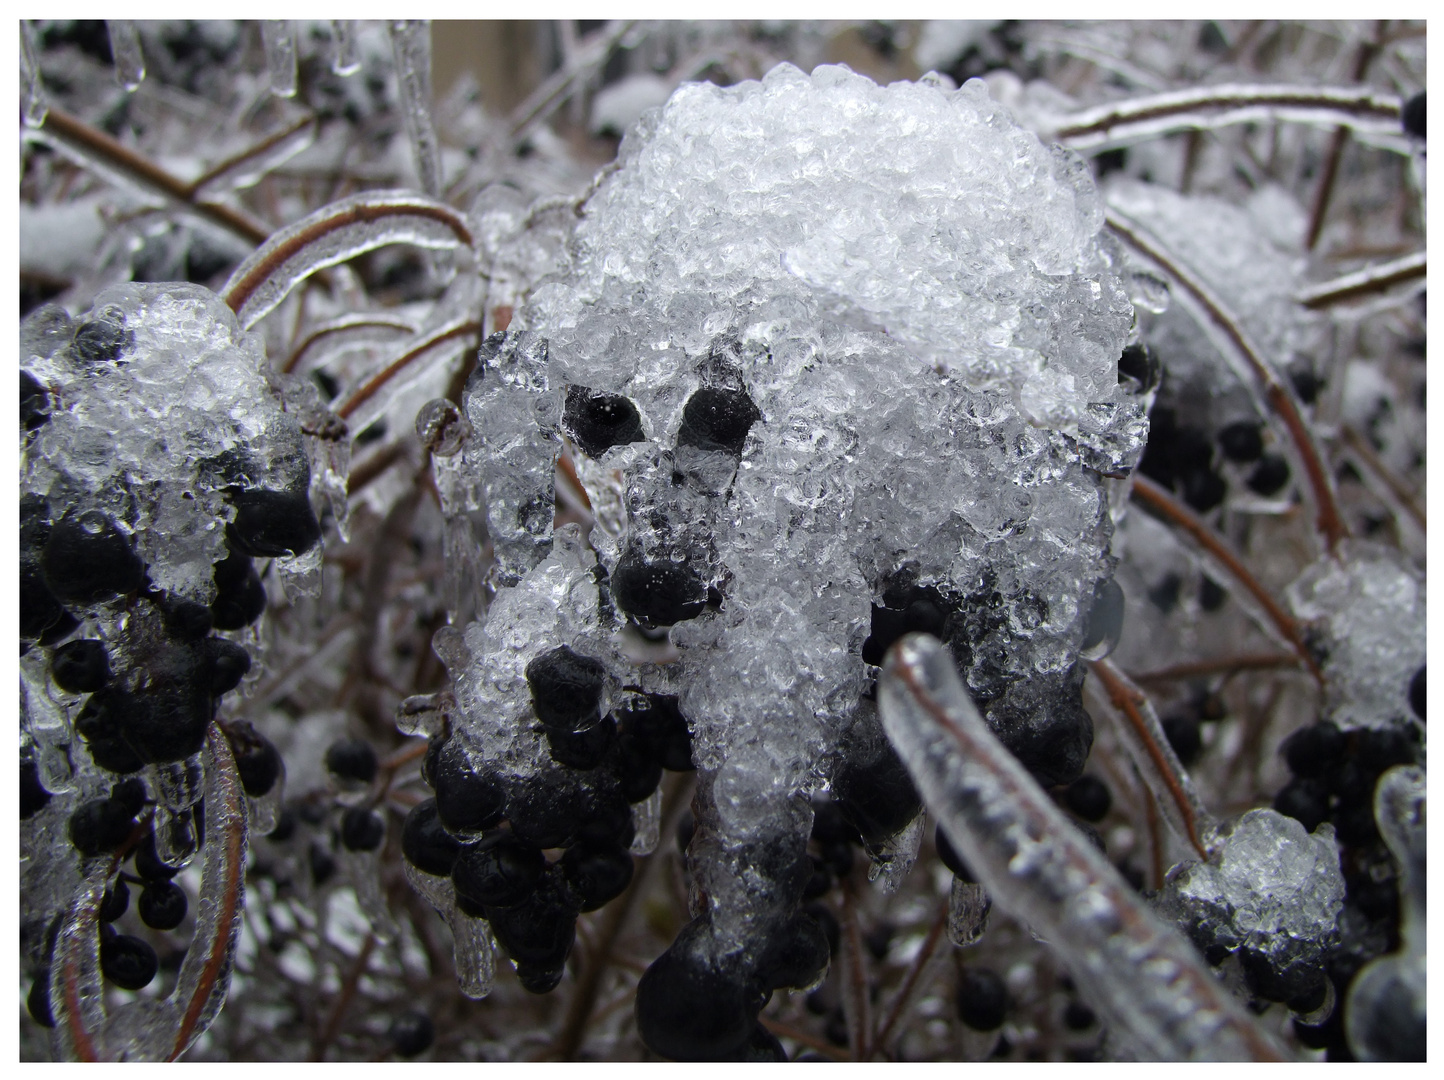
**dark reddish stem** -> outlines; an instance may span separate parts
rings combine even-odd
[[[469,320],[459,323],[449,324],[427,335],[362,386],[336,411],[343,420],[349,418],[360,406],[373,397],[388,383],[425,353],[447,341],[476,335],[481,328],[478,321]]]
[[[883,1051],[892,1038],[894,1030],[909,1006],[921,975],[935,953],[947,924],[949,905],[946,897],[941,904],[939,910],[917,955],[908,970],[870,1049],[869,1060]]]

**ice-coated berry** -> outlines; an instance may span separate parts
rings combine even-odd
[[[132,692],[114,684],[109,685],[91,696],[81,714],[93,713],[95,729],[102,739],[108,734],[115,733],[143,763],[152,764],[182,760],[200,751],[214,711],[212,699],[205,686],[193,681],[181,679],[157,684],[146,690]],[[77,726],[84,736],[85,730],[78,719]],[[93,742],[91,748],[93,757],[96,749]]]
[[[211,694],[218,697],[236,688],[251,668],[251,659],[248,651],[239,643],[217,637],[205,638],[203,646],[204,663],[208,673],[207,686]]]
[[[1300,778],[1292,781],[1279,791],[1273,802],[1273,809],[1300,822],[1310,833],[1329,816],[1329,796],[1327,787],[1320,781]]]
[[[751,426],[762,416],[750,396],[741,390],[716,387],[702,387],[693,393],[684,406],[682,421],[677,437],[678,446],[689,446],[706,451],[722,452],[737,456],[741,454]]]
[[[1093,822],[1101,821],[1108,813],[1111,807],[1111,793],[1106,783],[1097,777],[1086,773],[1064,790],[1064,803],[1074,813],[1086,821]]]
[[[134,856],[134,867],[136,874],[147,882],[168,881],[180,873],[180,868],[171,866],[162,861],[157,853],[154,832],[149,830],[137,846]]]
[[[891,747],[884,742],[871,760],[858,761],[849,758],[834,777],[832,782],[833,802],[866,842],[876,843],[897,832],[915,817],[921,808],[921,800],[903,764]]]
[[[434,1041],[434,1026],[430,1017],[424,1010],[412,1009],[401,1013],[393,1019],[388,1029],[388,1035],[393,1051],[401,1057],[411,1058],[419,1055],[428,1049]]]
[[[110,678],[111,673],[107,651],[103,642],[91,639],[81,639],[68,642],[56,648],[51,661],[51,674],[57,686],[70,693],[89,693],[101,689]]]
[[[435,744],[435,753],[428,752],[427,778],[436,792],[437,812],[442,823],[451,832],[464,835],[478,833],[495,826],[502,820],[506,809],[506,793],[499,779],[488,772],[477,772],[472,769],[459,740],[451,739]]]
[[[157,930],[173,930],[183,922],[188,909],[188,903],[185,891],[172,881],[151,882],[143,890],[137,902],[137,911],[144,925]]]
[[[20,424],[25,431],[33,431],[44,425],[49,419],[50,414],[48,393],[44,387],[30,372],[24,370],[20,371]]]
[[[158,970],[158,959],[154,950],[145,940],[129,935],[116,935],[102,939],[100,947],[101,971],[106,979],[122,989],[134,991],[142,989],[152,981]]]
[[[21,761],[20,770],[20,820],[28,820],[44,809],[51,799],[51,793],[45,789],[41,781],[37,762],[31,759]]]
[[[363,807],[351,807],[345,811],[342,817],[340,834],[343,845],[350,851],[373,851],[380,847],[385,837],[385,821],[377,812]]]
[[[962,972],[958,979],[956,1003],[958,1017],[967,1026],[978,1031],[992,1031],[1000,1027],[1005,1019],[1008,1005],[1008,995],[1002,977],[990,969],[969,966]]]
[[[1239,421],[1227,425],[1218,432],[1218,444],[1225,457],[1232,461],[1245,463],[1257,460],[1263,452],[1263,443],[1260,425],[1256,422]]]
[[[95,317],[79,324],[76,328],[70,344],[70,353],[75,359],[87,363],[115,362],[133,342],[133,334],[126,329],[124,313],[117,307],[111,306],[106,308]]]
[[[1093,1026],[1097,1019],[1095,1012],[1085,1004],[1076,1000],[1071,1000],[1066,1007],[1063,1016],[1063,1021],[1066,1027],[1074,1031],[1083,1031]]]
[[[624,892],[632,880],[634,869],[632,857],[617,845],[579,843],[566,851],[561,861],[564,877],[581,902],[580,910],[584,912],[596,910]]]
[[[245,792],[254,799],[265,795],[273,788],[280,776],[283,763],[278,750],[247,721],[235,721],[224,726],[235,760],[238,774]]]
[[[31,641],[38,639],[59,622],[66,613],[63,606],[50,590],[37,560],[22,555],[19,578],[20,637]]]
[[[750,1038],[761,1000],[743,981],[717,969],[700,949],[689,946],[687,928],[675,943],[649,966],[637,985],[635,1011],[639,1035],[650,1050],[674,1061],[718,1061],[740,1050]]]
[[[836,803],[829,800],[813,802],[814,815],[811,838],[822,845],[840,844],[845,845],[862,843],[857,830],[844,816]]]
[[[572,732],[595,724],[599,718],[599,709],[606,678],[605,668],[601,662],[591,657],[580,655],[567,646],[560,646],[537,657],[528,663],[525,672],[535,714],[544,726],[564,732]]]
[[[1280,455],[1266,454],[1258,462],[1246,480],[1247,486],[1261,496],[1271,497],[1279,493],[1288,482],[1291,474],[1288,464]]]
[[[61,602],[85,605],[97,603],[138,589],[144,580],[144,564],[136,553],[130,540],[108,517],[98,511],[89,511],[76,515],[67,515],[52,525],[40,560],[49,589]]]
[[[84,803],[72,813],[68,823],[68,835],[75,848],[88,858],[113,852],[129,837],[133,824],[133,818],[124,805],[115,799],[105,797]]]
[[[1199,590],[1199,605],[1205,612],[1213,612],[1219,610],[1227,599],[1228,593],[1221,585],[1205,574],[1201,579]]]
[[[600,458],[609,448],[645,440],[639,414],[634,404],[625,396],[601,393],[579,386],[570,386],[567,391],[561,424],[575,444],[591,458]]]
[[[443,827],[438,815],[436,799],[428,799],[412,808],[404,822],[401,839],[403,856],[415,867],[425,873],[437,876],[450,876],[462,845]]]
[[[46,1028],[55,1028],[55,1021],[50,1004],[50,968],[46,967],[37,974],[32,984],[26,999],[27,1010],[36,1023]]]
[[[554,868],[541,877],[535,891],[520,904],[510,907],[486,910],[497,943],[516,964],[524,987],[534,993],[545,993],[556,986],[575,939],[576,911],[566,903],[564,886]]]
[[[110,797],[121,805],[133,817],[139,814],[148,801],[148,794],[144,781],[139,777],[129,777],[113,784],[111,788]]]
[[[1201,730],[1197,716],[1190,712],[1170,714],[1162,719],[1161,725],[1170,745],[1183,766],[1188,767],[1196,762],[1203,749]]]
[[[692,759],[692,739],[686,718],[682,715],[675,695],[649,695],[644,706],[619,711],[617,715],[622,732],[649,746],[664,770],[684,772],[696,769]]]
[[[171,637],[179,641],[199,641],[209,634],[213,625],[213,614],[208,606],[180,597],[165,594],[159,601],[158,606],[162,612],[164,624]]]
[[[823,896],[832,888],[834,881],[831,870],[827,863],[814,857],[811,861],[812,871],[803,890],[802,897],[804,901],[817,899]]]
[[[758,985],[764,992],[785,988],[804,989],[815,985],[825,976],[830,960],[829,942],[824,928],[808,914],[800,913],[775,930],[762,951],[756,974]]]
[[[1422,664],[1411,679],[1408,690],[1408,696],[1411,708],[1417,718],[1421,721],[1426,721],[1425,705],[1426,691],[1426,666]]]
[[[650,796],[659,785],[663,770],[661,762],[655,756],[651,745],[640,738],[624,731],[617,740],[616,770],[625,796],[629,803],[641,802]]]
[[[462,849],[456,858],[451,872],[452,880],[458,896],[463,897],[475,906],[500,909],[519,905],[533,894],[547,864],[540,850],[526,844],[504,832]]]
[[[1146,344],[1140,342],[1125,347],[1120,357],[1118,368],[1120,384],[1125,378],[1132,379],[1137,385],[1136,393],[1145,393],[1157,388],[1160,383],[1162,375],[1162,366],[1156,351]]]
[[[642,625],[657,627],[668,627],[700,615],[707,605],[707,590],[705,584],[687,564],[670,561],[649,562],[638,553],[628,551],[618,562],[610,578],[613,599],[621,610]]]
[[[1404,102],[1401,113],[1401,117],[1403,129],[1406,133],[1421,139],[1426,138],[1427,129],[1426,116],[1426,91],[1421,91]]]
[[[212,577],[218,593],[210,606],[214,628],[226,631],[240,630],[256,621],[265,610],[267,602],[265,589],[250,557],[234,551],[225,559],[214,564]]]
[[[342,781],[364,784],[371,782],[377,773],[379,762],[375,750],[370,743],[363,739],[354,737],[345,737],[332,743],[328,748],[325,755],[326,768],[333,776]]]
[[[321,530],[305,491],[275,491],[263,489],[248,489],[233,493],[231,500],[235,508],[235,519],[227,525],[226,535],[233,549],[251,557],[282,557],[300,555],[310,550],[321,539]]]
[[[949,609],[935,589],[911,589],[900,595],[890,592],[883,605],[872,604],[869,637],[864,641],[861,654],[864,662],[876,666],[882,665],[887,650],[899,639],[910,632],[926,633],[941,639]]]
[[[1319,777],[1324,775],[1342,759],[1346,749],[1346,741],[1343,732],[1335,725],[1327,720],[1299,729],[1285,739],[1280,748],[1292,774],[1297,777]]]
[[[98,767],[116,773],[136,772],[145,764],[123,735],[122,722],[129,696],[103,689],[91,696],[76,718],[75,729],[83,740],[92,759]]]
[[[616,727],[614,719],[606,718],[600,723],[576,732],[569,732],[547,727],[545,734],[551,758],[561,765],[582,771],[588,771],[597,768],[606,758],[616,740]]]
[[[117,879],[112,886],[103,893],[99,910],[99,920],[103,923],[112,923],[120,919],[128,909],[130,898],[130,889],[124,880]]]
[[[974,883],[976,879],[965,862],[955,849],[942,827],[938,825],[935,831],[935,844],[940,860],[956,877],[965,882]]]

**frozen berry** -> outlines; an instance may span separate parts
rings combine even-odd
[[[841,927],[835,915],[827,905],[819,901],[814,901],[803,906],[802,912],[811,918],[823,930],[824,936],[827,941],[830,955],[836,956],[840,946],[841,936]]]
[[[51,799],[51,793],[45,789],[40,779],[38,765],[34,760],[22,760],[20,767],[20,816],[22,820],[28,820],[44,809]]]
[[[136,772],[145,764],[123,735],[123,719],[129,696],[104,689],[92,695],[76,717],[75,726],[77,732],[85,742],[91,758],[98,767],[116,773]]]
[[[103,732],[108,722],[143,763],[152,764],[183,760],[201,750],[214,710],[212,699],[204,686],[193,680],[179,679],[156,684],[145,690],[132,692],[112,684],[92,695],[85,710],[97,710],[96,730]]]
[[[57,686],[70,693],[90,693],[101,689],[111,676],[108,654],[102,641],[87,639],[69,641],[55,650],[51,662],[51,674]]]
[[[63,602],[86,605],[100,602],[138,589],[144,580],[144,565],[134,549],[130,539],[107,517],[99,511],[89,511],[76,515],[67,515],[52,526],[41,557],[46,582],[54,595]]]
[[[249,489],[235,492],[231,498],[236,511],[234,520],[227,525],[226,535],[233,549],[253,557],[281,557],[301,555],[310,550],[321,538],[320,528],[305,491],[274,491],[262,489]]]
[[[871,759],[848,759],[833,778],[832,787],[835,804],[866,842],[876,843],[895,833],[910,822],[921,809],[921,800],[904,765],[891,746],[883,742]]]
[[[157,851],[154,831],[148,831],[135,850],[134,867],[136,874],[147,882],[168,881],[180,872],[180,867],[173,867],[161,860]]]
[[[785,988],[805,989],[818,983],[826,973],[831,956],[826,932],[818,922],[805,913],[800,913],[771,934],[762,952],[756,974],[757,981],[763,992]]]
[[[961,881],[969,883],[975,883],[976,879],[965,862],[955,849],[942,827],[938,825],[935,830],[935,844],[940,860]]]
[[[606,678],[605,668],[600,661],[577,653],[567,646],[560,646],[537,657],[528,663],[525,672],[535,714],[544,726],[566,732],[576,731],[596,723]]]
[[[551,758],[561,765],[582,771],[589,771],[601,765],[616,740],[616,722],[609,717],[601,722],[579,731],[569,732],[547,727],[545,733]]]
[[[834,881],[831,870],[825,861],[815,858],[810,859],[812,869],[802,893],[803,900],[814,900],[823,896],[832,888]]]
[[[629,803],[636,803],[645,800],[658,788],[664,767],[652,751],[651,745],[625,731],[617,740],[617,771],[625,795]]]
[[[36,1023],[46,1028],[55,1028],[55,1021],[50,1004],[50,969],[46,966],[35,978],[26,999],[27,1010]]]
[[[63,606],[50,590],[37,559],[22,556],[19,575],[19,629],[22,640],[38,640],[67,614]]]
[[[1086,1005],[1076,1000],[1071,1000],[1066,1007],[1063,1016],[1065,1026],[1074,1031],[1083,1031],[1093,1026],[1096,1022],[1097,1017],[1094,1011]]]
[[[1063,801],[1070,810],[1085,821],[1094,822],[1101,821],[1108,813],[1111,807],[1111,793],[1106,783],[1097,777],[1090,774],[1086,774],[1065,788]]]
[[[1280,749],[1293,775],[1299,777],[1321,777],[1340,761],[1345,752],[1346,740],[1341,730],[1330,721],[1322,721],[1296,731],[1284,740]]]
[[[691,759],[692,741],[688,725],[678,706],[677,697],[668,695],[650,695],[644,706],[620,711],[618,717],[622,731],[648,746],[663,768],[670,771],[692,771],[695,767]]]
[[[834,876],[840,880],[847,878],[850,874],[854,863],[854,850],[852,845],[847,843],[826,843],[821,846],[821,856],[823,861]]]
[[[447,829],[458,834],[478,833],[497,825],[506,813],[505,792],[498,778],[487,772],[474,772],[460,741],[456,738],[437,743],[434,758],[429,751],[428,778],[436,793],[436,805],[440,820]]]
[[[412,1009],[401,1013],[392,1020],[388,1030],[388,1034],[393,1051],[400,1056],[410,1058],[418,1056],[430,1047],[434,1040],[434,1028],[432,1020],[427,1013],[418,1009]]]
[[[831,801],[820,801],[813,804],[814,818],[810,837],[822,845],[837,844],[861,844],[861,838],[856,829],[844,816],[836,803]]]
[[[1300,822],[1310,833],[1329,816],[1328,790],[1319,780],[1295,779],[1280,790],[1273,802],[1273,809]]]
[[[1260,425],[1256,422],[1240,421],[1227,425],[1218,432],[1218,444],[1225,457],[1232,461],[1243,463],[1257,460],[1263,452],[1263,443]]]
[[[533,993],[545,993],[556,986],[575,939],[576,911],[567,905],[563,886],[553,869],[542,877],[535,891],[521,903],[510,907],[486,910],[497,943],[516,964],[524,988]]]
[[[649,626],[666,627],[699,616],[706,607],[708,597],[706,585],[687,564],[666,560],[649,562],[636,552],[627,552],[618,562],[610,578],[613,598],[622,611],[640,623]]]
[[[461,850],[452,868],[452,879],[458,895],[477,906],[500,909],[520,904],[533,893],[547,864],[541,851],[503,832]]]
[[[1355,735],[1359,760],[1378,775],[1392,766],[1414,764],[1416,756],[1414,743],[1403,728],[1361,728]]]
[[[194,601],[171,595],[163,595],[158,602],[167,632],[178,641],[199,641],[209,634],[213,625],[213,615],[209,607]]]
[[[562,425],[577,446],[591,458],[600,458],[609,448],[645,440],[636,406],[625,396],[599,393],[580,386],[570,386],[567,391],[563,412]]]
[[[688,932],[685,928],[678,941],[649,966],[637,986],[635,1001],[637,1027],[644,1044],[656,1054],[677,1061],[717,1061],[739,1050],[749,1039],[761,1001],[742,981],[730,977],[711,963],[701,948],[692,947],[686,939]]]
[[[443,827],[438,817],[436,799],[427,799],[411,809],[404,823],[401,842],[404,857],[415,867],[425,873],[437,876],[450,876],[461,848],[457,840]]]
[[[235,759],[237,771],[245,792],[253,798],[259,798],[271,791],[280,776],[283,764],[278,749],[247,721],[235,721],[225,725],[225,731]]]
[[[345,811],[342,817],[340,834],[343,845],[349,850],[358,852],[376,850],[382,844],[385,834],[385,823],[383,818],[375,812],[363,807],[351,807]]]
[[[1205,612],[1213,612],[1219,610],[1227,599],[1228,593],[1222,586],[1206,575],[1201,578],[1199,590],[1199,605]]]
[[[336,868],[336,862],[334,857],[328,849],[318,840],[313,840],[308,852],[308,861],[312,882],[317,887],[324,886],[334,875]]]
[[[978,1031],[992,1031],[1002,1026],[1008,1006],[1008,997],[1003,979],[995,972],[986,968],[970,967],[962,972],[958,981],[956,1002],[958,1018],[967,1026]]]
[[[1138,386],[1137,393],[1145,393],[1157,388],[1161,380],[1162,368],[1156,351],[1144,343],[1135,343],[1124,348],[1119,360],[1118,370],[1120,384],[1127,378],[1132,379]]]
[[[367,740],[353,737],[344,737],[330,744],[325,755],[326,770],[339,780],[362,784],[370,783],[377,774],[379,763],[375,750]]]
[[[1301,402],[1308,405],[1314,404],[1323,385],[1322,381],[1306,359],[1295,362],[1288,370],[1288,377]]]
[[[148,794],[144,781],[139,777],[129,777],[113,784],[111,788],[110,797],[117,802],[133,817],[139,814],[148,801]]]
[[[1408,696],[1411,708],[1417,718],[1421,721],[1426,721],[1425,703],[1426,665],[1421,665],[1411,679],[1408,689]]]
[[[689,446],[706,451],[724,452],[736,456],[742,453],[747,435],[752,425],[761,415],[750,397],[744,391],[714,387],[702,387],[693,393],[684,406],[682,421],[677,438],[678,446]]]
[[[251,659],[248,651],[239,643],[218,637],[205,638],[203,646],[204,662],[208,674],[207,687],[211,694],[218,697],[236,688],[251,668]]]
[[[1185,502],[1197,512],[1205,513],[1222,504],[1227,494],[1227,483],[1219,474],[1206,467],[1199,467],[1186,472],[1182,478],[1182,495]]]
[[[1291,474],[1286,460],[1278,455],[1268,454],[1261,458],[1248,477],[1246,482],[1248,487],[1261,496],[1271,497],[1279,493],[1287,483]]]
[[[1421,139],[1426,138],[1427,131],[1426,116],[1426,91],[1422,91],[1405,101],[1401,113],[1401,117],[1403,129],[1406,133]]]
[[[150,928],[158,930],[173,930],[182,923],[188,910],[188,903],[185,891],[172,881],[151,882],[143,890],[137,902],[137,911],[143,923]]]
[[[1196,762],[1203,749],[1201,730],[1198,719],[1193,713],[1189,712],[1172,714],[1163,718],[1161,725],[1171,747],[1183,766],[1188,767]]]
[[[79,324],[74,333],[70,346],[70,353],[76,359],[86,363],[115,362],[133,342],[133,334],[125,328],[125,314],[116,307],[109,307],[93,318]]]
[[[101,940],[100,951],[101,970],[106,979],[122,989],[134,991],[142,989],[152,981],[158,970],[158,958],[153,948],[142,939],[128,935],[116,935]]]
[[[580,899],[582,912],[596,910],[624,892],[632,880],[634,869],[632,857],[619,846],[580,843],[567,850],[561,861],[564,877]]]
[[[112,886],[104,891],[99,910],[99,920],[104,923],[112,923],[120,919],[128,909],[130,898],[130,890],[125,880],[117,879]]]
[[[230,553],[227,558],[213,565],[213,579],[218,593],[210,606],[214,629],[229,631],[240,630],[256,621],[265,610],[267,599],[265,589],[249,557],[239,553]]]
[[[68,834],[73,845],[83,856],[94,857],[114,851],[129,837],[134,819],[121,802],[107,797],[86,802],[73,812],[68,823]]]

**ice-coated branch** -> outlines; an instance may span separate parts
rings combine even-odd
[[[27,127],[39,128],[47,119],[48,103],[45,94],[33,37],[33,29],[27,19],[19,22],[21,98],[21,115]]]
[[[1363,435],[1350,424],[1344,424],[1340,430],[1341,437],[1355,458],[1382,484],[1388,495],[1383,501],[1394,504],[1390,507],[1396,514],[1402,512],[1412,519],[1422,533],[1426,532],[1426,515],[1416,502],[1413,494],[1398,475],[1381,459]]]
[[[991,732],[962,686],[949,652],[933,637],[910,633],[890,649],[878,687],[882,723],[930,809],[953,844],[997,904],[1057,948],[1072,975],[1137,1056],[1150,1060],[1285,1060],[1285,1052],[1230,995],[1180,933],[1156,916]]]
[[[555,72],[539,86],[512,112],[508,125],[513,140],[520,141],[564,103],[586,76],[603,65],[635,24],[635,20],[614,20],[584,41],[570,64]]]
[[[917,955],[911,963],[875,1036],[870,1042],[868,1060],[875,1058],[879,1052],[883,1052],[892,1039],[897,1026],[911,1006],[913,996],[921,976],[934,955],[946,929],[949,915],[949,901],[945,898],[940,905]]]
[[[136,22],[128,20],[107,20],[107,29],[118,83],[128,91],[135,91],[144,79],[146,72],[143,52]]]
[[[282,368],[283,372],[290,373],[298,369],[309,357],[313,350],[323,346],[329,349],[339,348],[353,340],[376,342],[379,332],[393,337],[408,337],[417,333],[418,327],[412,322],[398,316],[376,313],[358,313],[339,317],[316,326],[310,333],[297,344]]]
[[[422,188],[428,194],[436,198],[441,192],[441,178],[439,149],[431,112],[431,24],[429,20],[399,20],[391,23],[389,29],[403,113]]]
[[[1179,529],[1237,585],[1247,592],[1258,606],[1266,622],[1260,621],[1260,625],[1266,632],[1273,631],[1292,647],[1317,681],[1323,682],[1323,674],[1304,641],[1302,630],[1297,621],[1288,614],[1222,538],[1187,507],[1162,487],[1139,472],[1132,476],[1131,493],[1133,497]]]
[[[356,34],[356,22],[352,20],[332,20],[331,27],[333,44],[332,63],[332,72],[343,77],[353,74],[361,68],[357,49]]]
[[[1111,207],[1106,212],[1106,224],[1128,247],[1156,266],[1180,286],[1177,294],[1193,312],[1247,385],[1251,385],[1259,399],[1282,426],[1306,474],[1315,507],[1317,529],[1330,553],[1349,534],[1338,508],[1332,480],[1292,389],[1280,378],[1253,339],[1220,297],[1199,277],[1138,222]]]
[[[387,363],[384,368],[355,391],[337,410],[337,415],[348,421],[386,385],[404,374],[412,376],[425,369],[424,361],[428,359],[441,359],[463,347],[467,341],[479,334],[481,327],[479,321],[464,316],[447,322],[407,345],[403,351]],[[357,420],[357,425],[365,427],[365,420]]]
[[[360,194],[331,204],[272,236],[266,243],[236,269],[220,293],[248,330],[311,274],[377,248],[401,242],[435,250],[472,246],[473,235],[464,215],[444,203],[406,191],[379,191]]]
[[[1092,662],[1091,668],[1105,689],[1117,733],[1174,834],[1191,846],[1201,859],[1208,858],[1208,844],[1216,824],[1203,805],[1192,782],[1175,753],[1147,696],[1107,659]]]
[[[261,33],[272,93],[279,97],[288,98],[295,96],[297,85],[297,72],[295,40],[291,20],[261,20]]]
[[[253,186],[270,171],[311,145],[316,136],[318,125],[315,116],[306,116],[264,138],[250,147],[214,165],[189,185],[189,192],[193,196],[222,184],[232,190]]]
[[[1427,278],[1427,252],[1419,251],[1387,262],[1374,265],[1307,288],[1297,294],[1296,299],[1306,308],[1317,310],[1382,292],[1401,284]]]
[[[1399,97],[1356,88],[1224,84],[1175,90],[1095,107],[1067,117],[1052,133],[1052,138],[1075,149],[1123,144],[1185,130],[1201,130],[1269,120],[1280,120],[1325,127],[1340,125],[1383,135],[1397,135],[1402,104]]]

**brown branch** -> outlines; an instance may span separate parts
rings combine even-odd
[[[1338,169],[1344,148],[1350,136],[1347,127],[1339,126],[1334,129],[1318,186],[1311,207],[1305,245],[1305,251],[1311,251],[1315,248],[1323,227],[1336,182]],[[1352,81],[1357,83],[1362,81],[1370,64],[1379,51],[1387,23],[1381,19],[1376,25],[1374,38],[1361,44],[1356,55]]]
[[[949,900],[944,898],[918,953],[909,967],[880,1028],[871,1045],[868,1060],[872,1059],[885,1048],[891,1038],[895,1028],[910,1004],[912,996],[923,971],[934,954],[947,924],[949,909]]]
[[[317,126],[317,119],[309,115],[265,138],[248,148],[217,163],[188,185],[187,193],[190,198],[220,177],[259,157],[307,128]]]
[[[1385,263],[1363,269],[1308,288],[1297,294],[1298,301],[1306,308],[1316,310],[1384,291],[1406,282],[1427,278],[1427,256],[1425,251],[1410,253]]]
[[[849,1007],[846,1011],[852,1060],[859,1062],[867,1061],[871,1051],[869,1044],[871,1031],[870,1004],[859,921],[851,878],[841,881],[842,903],[842,939],[844,966],[844,989]]]
[[[399,317],[379,315],[348,316],[329,322],[315,329],[296,346],[282,368],[283,373],[291,373],[296,368],[307,351],[318,342],[335,335],[363,328],[390,329],[405,333],[415,333],[417,328]]]
[[[1114,666],[1105,659],[1092,662],[1091,666],[1102,682],[1114,707],[1120,710],[1148,755],[1155,772],[1162,780],[1186,828],[1188,840],[1203,859],[1207,858],[1207,849],[1199,835],[1199,825],[1192,802],[1188,797],[1177,774],[1178,766],[1172,756],[1164,751],[1139,709],[1141,693],[1130,687]],[[1161,882],[1161,869],[1156,877]]]
[[[118,171],[141,185],[184,207],[253,245],[264,243],[271,231],[240,211],[226,205],[197,199],[192,185],[188,184],[107,134],[59,108],[51,106],[43,127],[36,134],[76,153],[84,165],[94,159]]]
[[[1205,283],[1165,251],[1161,243],[1146,233],[1143,227],[1110,208],[1106,213],[1107,224],[1117,235],[1181,286],[1225,339],[1251,374],[1268,409],[1283,425],[1305,469],[1316,507],[1316,526],[1331,554],[1348,533],[1337,505],[1329,474],[1293,393],[1279,378],[1239,322]]]
[[[1189,535],[1200,547],[1223,567],[1234,580],[1248,591],[1263,609],[1277,630],[1294,649],[1316,680],[1324,682],[1323,674],[1303,640],[1301,627],[1297,621],[1285,612],[1218,534],[1163,488],[1140,473],[1135,472],[1131,491],[1133,496]]]
[[[315,1062],[323,1061],[327,1052],[339,1033],[346,1011],[355,995],[360,978],[364,973],[377,943],[374,933],[368,933],[359,954],[347,973],[308,1060]]]
[[[1426,520],[1424,512],[1414,500],[1413,494],[1404,483],[1379,457],[1366,438],[1351,425],[1345,424],[1341,430],[1341,436],[1361,462],[1384,484],[1403,509],[1414,521],[1422,532],[1426,532]]]
[[[1266,670],[1298,666],[1300,659],[1296,653],[1274,653],[1227,656],[1205,660],[1182,663],[1132,676],[1133,680],[1138,683],[1167,682],[1183,681],[1203,676],[1219,674],[1230,674],[1246,670]]]
[[[428,334],[357,390],[337,411],[337,415],[346,420],[363,404],[374,396],[387,383],[426,352],[448,341],[477,334],[481,328],[476,320],[449,323]]]
[[[1149,839],[1151,876],[1150,880],[1151,886],[1155,890],[1161,888],[1164,880],[1164,864],[1163,841],[1157,806],[1153,798],[1145,796],[1143,806]],[[1199,848],[1195,840],[1195,847],[1205,861],[1208,853]]]

